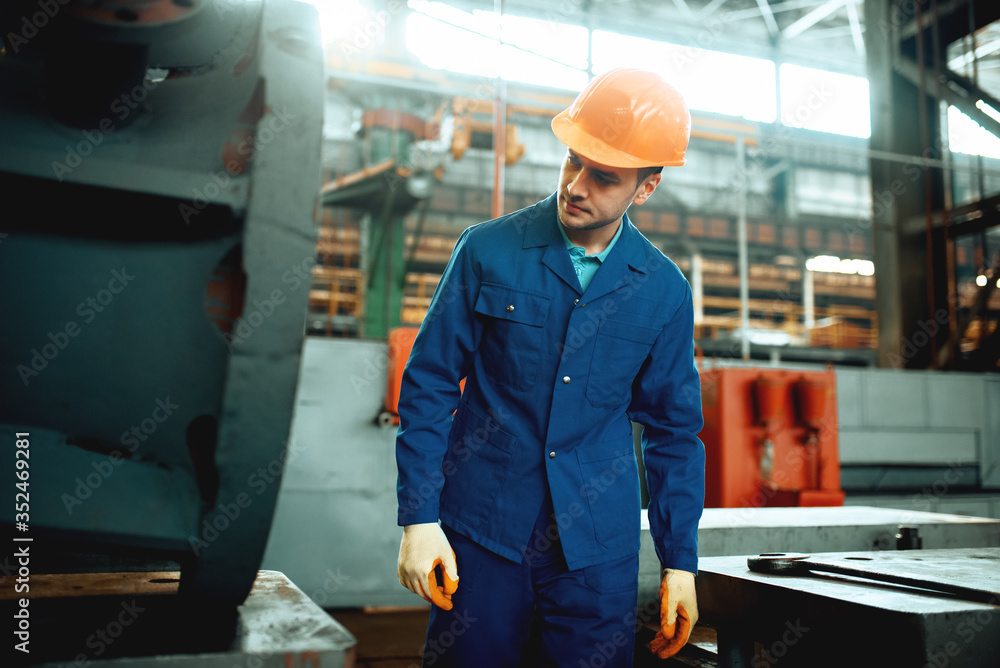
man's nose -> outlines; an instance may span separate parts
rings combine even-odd
[[[573,198],[584,198],[586,194],[585,181],[582,169],[570,180],[566,187],[568,195]]]

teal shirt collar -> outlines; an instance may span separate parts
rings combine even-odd
[[[605,249],[596,255],[585,255],[584,257],[597,259],[602,264],[609,254],[617,241],[621,235],[625,223],[624,216],[620,222],[616,233]],[[557,217],[556,224],[565,242],[567,249],[582,248],[573,244],[566,234],[564,229]]]

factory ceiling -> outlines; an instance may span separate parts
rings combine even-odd
[[[614,31],[630,35],[713,50],[719,50],[864,76],[866,64],[864,38],[866,28],[864,0],[600,0],[553,0],[546,2],[523,0],[504,0],[503,11],[508,13]],[[975,47],[978,73],[983,89],[1000,93],[1000,27],[995,22],[978,31]],[[948,51],[949,66],[956,71],[970,76],[973,58],[971,40],[962,40],[951,45]],[[447,4],[468,11],[494,11],[495,3],[491,0],[460,0]],[[961,0],[940,0],[938,4],[943,11],[969,4]],[[912,18],[916,4],[910,0],[903,3],[901,17]],[[879,28],[888,36],[889,26],[880,24]]]
[[[788,0],[780,2],[761,0],[564,0],[545,2],[530,2],[523,0],[504,0],[504,12],[610,30],[636,36],[765,58],[774,58],[776,54],[784,54],[784,60],[799,62],[854,74],[862,74],[864,67],[863,20],[861,3],[854,0]],[[494,2],[449,2],[452,7],[492,11]]]

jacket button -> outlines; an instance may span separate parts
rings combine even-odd
[[[556,457],[556,453],[553,451],[549,453],[549,457],[550,459],[554,459]]]
[[[508,305],[506,308],[507,312],[513,312],[515,307],[512,305]]]
[[[574,300],[574,305],[579,304],[579,298],[575,299]]]
[[[564,376],[562,380],[564,384],[567,384],[571,382],[571,378],[568,376]]]

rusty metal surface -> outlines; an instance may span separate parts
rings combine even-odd
[[[834,665],[871,666],[994,666],[1000,661],[1000,597],[992,603],[968,602],[950,595],[896,584],[880,583],[837,575],[815,574],[803,576],[754,573],[747,568],[747,556],[702,558],[697,585],[701,622],[719,630],[720,666],[757,665]],[[864,556],[884,572],[917,572],[929,580],[957,582],[967,586],[995,589],[1000,583],[1000,548],[969,548],[965,549],[830,553],[812,555],[815,559],[830,560]],[[892,642],[861,642],[868,637],[891,638]]]
[[[211,619],[199,617],[177,596],[136,597],[130,594],[121,599],[97,596],[88,601],[76,597],[71,607],[63,599],[61,622],[46,629],[36,629],[34,639],[44,659],[19,665],[38,665],[44,668],[62,668],[69,665],[85,665],[95,668],[230,668],[237,666],[260,668],[286,668],[293,666],[336,668],[354,666],[356,638],[326,613],[281,572],[260,570],[245,603],[236,609],[234,623],[213,625]],[[95,639],[94,630],[121,619],[121,610],[131,611],[127,626]],[[211,628],[211,637],[201,642],[192,642],[192,636],[206,635],[206,626]]]

